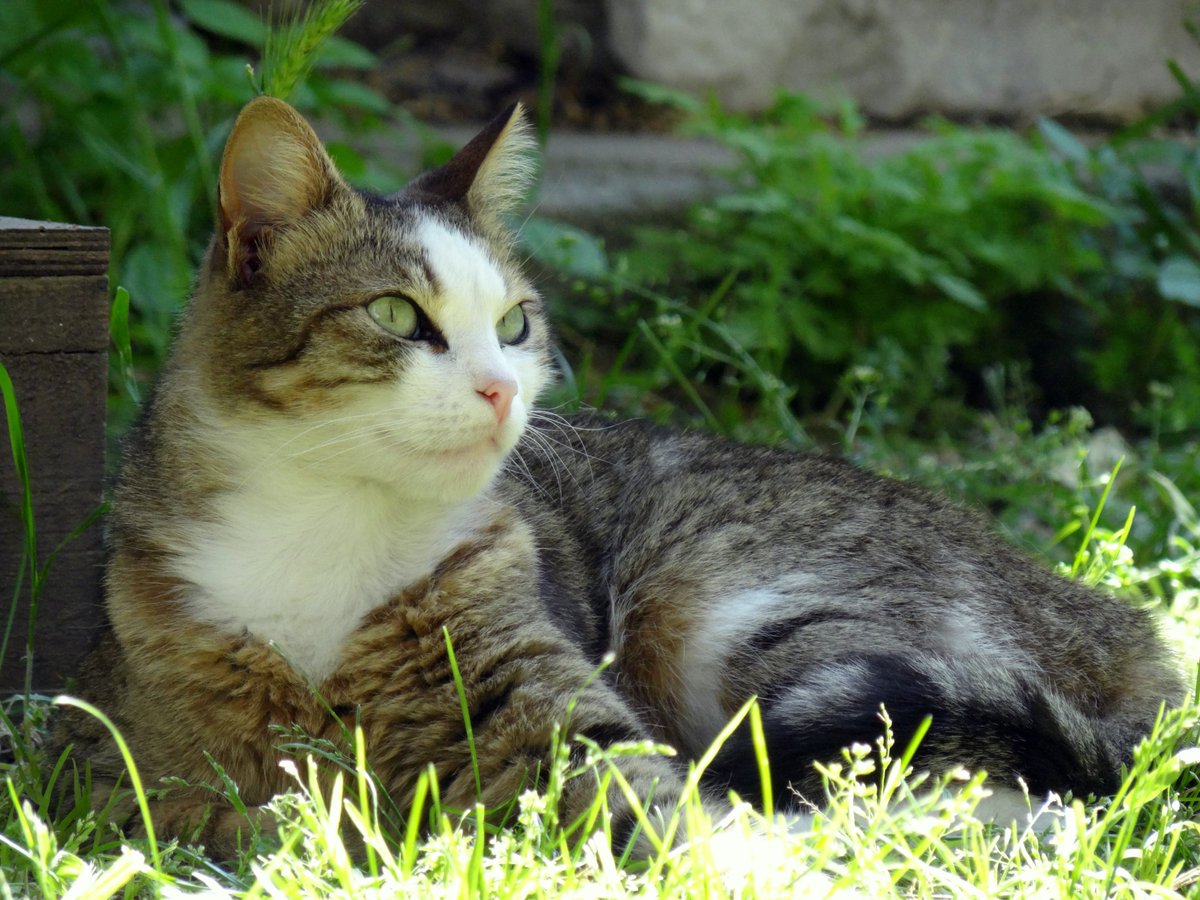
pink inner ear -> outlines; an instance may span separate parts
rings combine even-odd
[[[234,267],[239,284],[244,286],[249,284],[262,268],[261,249],[270,237],[271,227],[258,223],[247,223],[233,232],[227,232],[227,241],[231,233],[238,246],[228,248],[234,261]]]

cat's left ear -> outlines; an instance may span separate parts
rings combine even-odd
[[[525,119],[522,104],[515,103],[491,122],[444,165],[420,176],[407,187],[405,192],[442,202],[461,204],[475,222],[486,230],[501,229],[504,218],[523,202],[536,176],[536,142]]]
[[[219,236],[224,238],[229,274],[241,284],[248,284],[261,266],[274,232],[297,224],[311,212],[328,204],[333,194],[345,186],[312,127],[288,104],[272,97],[259,97],[249,103],[238,117],[224,150],[219,181]]]

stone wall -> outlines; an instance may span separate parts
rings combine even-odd
[[[37,555],[42,566],[57,551],[44,583],[35,621],[32,688],[42,691],[58,690],[77,672],[83,654],[93,644],[104,618],[101,611],[102,543],[98,524],[70,539],[100,506],[104,474],[105,414],[107,379],[109,230],[0,217],[0,357],[13,382],[22,425],[36,527]],[[23,557],[24,529],[21,513],[23,487],[13,465],[7,420],[0,402],[0,608],[7,619]],[[26,577],[16,601],[11,637],[0,668],[0,692],[20,691],[25,683],[25,659],[30,617],[30,582]]]
[[[714,91],[728,106],[750,110],[767,105],[779,86],[823,96],[850,96],[872,117],[896,122],[935,112],[962,118],[1025,119],[1041,115],[1127,120],[1180,94],[1164,63],[1174,57],[1192,77],[1200,77],[1200,46],[1183,29],[1186,18],[1200,16],[1197,0],[603,0],[553,0],[558,31],[565,45],[564,63],[591,80],[611,79],[624,74],[697,92]],[[394,4],[384,0],[370,0],[346,33],[378,47],[407,34],[416,52],[429,40],[486,49],[494,60],[498,45],[527,58],[538,53],[537,0],[444,0],[437,4]]]
[[[776,85],[813,93],[850,95],[868,114],[885,119],[902,119],[935,111],[952,115],[1014,118],[1071,115],[1127,119],[1180,94],[1164,62],[1175,57],[1190,74],[1200,73],[1200,48],[1182,26],[1196,4],[1179,0],[608,0],[610,41],[617,57],[638,77],[700,91],[713,90],[730,105],[751,109],[769,102]]]

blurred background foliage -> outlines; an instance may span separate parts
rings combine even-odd
[[[521,230],[559,324],[564,379],[550,403],[570,409],[582,404],[684,425],[704,425],[741,439],[830,449],[987,505],[1018,540],[1069,558],[1071,533],[1085,528],[1117,457],[1127,458],[1104,520],[1115,535],[1132,504],[1142,508],[1129,539],[1139,558],[1158,561],[1131,579],[1164,598],[1194,588],[1199,524],[1190,498],[1200,496],[1196,459],[1200,410],[1200,155],[1194,138],[1200,95],[1176,67],[1180,99],[1129,128],[1083,142],[1052,121],[1024,131],[927,122],[922,140],[897,155],[875,160],[866,151],[866,124],[850,105],[826,107],[800,96],[782,94],[769,112],[751,117],[648,85],[629,85],[643,100],[680,109],[686,130],[725,143],[738,155],[728,193],[690,209],[685,224],[616,228],[603,238],[535,217]],[[111,285],[129,290],[131,365],[114,362],[111,422],[117,436],[136,412],[122,381],[130,367],[138,381],[151,382],[211,231],[219,154],[238,108],[262,89],[261,56],[268,29],[256,13],[230,0],[5,0],[0,12],[0,214],[107,226],[112,233]],[[289,100],[320,123],[340,168],[360,188],[390,192],[413,172],[355,149],[374,131],[416,146],[424,164],[442,160],[449,148],[367,84],[376,57],[355,43],[334,37]],[[544,2],[544,68],[533,110],[552,109],[556,33],[549,3]]]

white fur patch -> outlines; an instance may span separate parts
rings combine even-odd
[[[175,559],[175,572],[196,586],[186,594],[196,617],[232,631],[247,631],[261,640],[275,642],[284,656],[301,672],[317,683],[335,669],[341,646],[367,612],[390,599],[399,590],[432,572],[442,559],[471,534],[478,511],[471,502],[452,506],[416,503],[375,483],[320,478],[295,466],[274,471],[221,498],[215,522],[195,523],[183,537],[189,550]]]
[[[1049,833],[1057,827],[1070,828],[1074,821],[1069,811],[1056,795],[1041,796],[1028,794],[1014,788],[1002,785],[992,785],[989,780],[987,787],[990,793],[979,801],[972,815],[981,822],[993,824],[1004,828],[1015,827],[1020,831],[1030,830],[1039,834]]]
[[[807,672],[803,683],[790,686],[774,708],[781,718],[800,720],[813,727],[819,723],[833,725],[861,702],[864,689],[868,687],[869,673],[862,662],[852,660],[835,662],[814,667]],[[884,731],[881,719],[879,730]]]
[[[806,603],[796,595],[816,578],[800,573],[791,573],[785,583],[712,598],[688,637],[681,655],[680,666],[683,689],[680,732],[686,737],[688,753],[699,754],[706,749],[736,710],[724,708],[721,702],[722,688],[729,675],[724,662],[730,650],[745,636],[785,614],[798,615]]]
[[[510,306],[502,275],[479,240],[432,217],[424,217],[416,229],[417,240],[439,282],[440,294],[426,299],[425,310],[435,321],[450,340],[452,350],[454,342],[449,332],[461,337],[488,337],[495,343],[494,329],[488,335],[487,326],[494,325]]]

